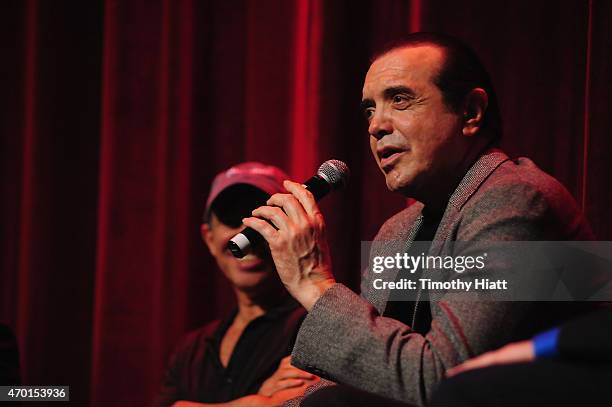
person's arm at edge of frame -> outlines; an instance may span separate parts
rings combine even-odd
[[[609,307],[568,322],[559,327],[546,331],[530,339],[509,344],[471,359],[447,371],[447,376],[451,377],[466,371],[497,365],[531,362],[538,359],[553,358],[602,361],[602,356],[608,360],[612,360],[612,328],[606,328],[612,325],[612,308]]]

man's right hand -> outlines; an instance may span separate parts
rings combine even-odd
[[[319,380],[318,376],[309,373],[301,370],[291,365],[291,357],[288,356],[282,359],[276,371],[263,383],[258,392],[259,395],[268,396],[268,397],[279,391],[312,384]]]
[[[264,206],[258,208],[251,212],[253,216],[243,219],[243,224],[252,228],[261,234],[267,242],[279,277],[291,295],[309,312],[318,299],[336,283],[331,270],[331,261],[329,249],[325,234],[325,223],[322,215],[311,192],[301,184],[285,180],[284,186],[290,194],[277,193],[271,196]]]

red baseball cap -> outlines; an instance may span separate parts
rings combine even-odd
[[[287,192],[282,184],[284,180],[290,179],[288,175],[280,169],[274,166],[267,165],[257,162],[246,162],[234,166],[220,173],[214,178],[206,203],[204,217],[208,218],[210,208],[215,199],[225,190],[229,187],[238,184],[246,184],[251,185],[271,195],[281,192]]]

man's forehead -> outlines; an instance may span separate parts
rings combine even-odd
[[[377,87],[381,85],[391,85],[403,83],[407,81],[412,82],[415,84],[429,82],[431,78],[438,73],[441,67],[444,54],[442,49],[436,46],[427,44],[411,46],[396,49],[383,55],[374,61],[370,67],[366,76],[364,84],[364,94],[374,90],[367,88]]]

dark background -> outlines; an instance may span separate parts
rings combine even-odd
[[[168,352],[181,334],[229,310],[233,297],[199,239],[199,219],[212,176],[240,161],[256,160],[281,166],[297,180],[308,178],[322,161],[332,157],[345,160],[354,171],[351,187],[323,202],[337,278],[354,288],[358,287],[360,239],[371,240],[382,221],[405,205],[404,198],[389,193],[369,151],[365,124],[359,112],[361,85],[372,53],[390,40],[415,30],[442,30],[462,37],[480,53],[495,82],[505,121],[504,149],[512,155],[525,155],[563,182],[577,199],[602,241],[612,239],[609,181],[612,171],[610,126],[612,22],[611,1],[534,1],[436,0],[390,1],[317,0],[183,1],[13,1],[0,4],[0,135],[0,319],[17,331],[25,384],[70,385],[74,405],[111,406],[145,406],[159,383]]]

